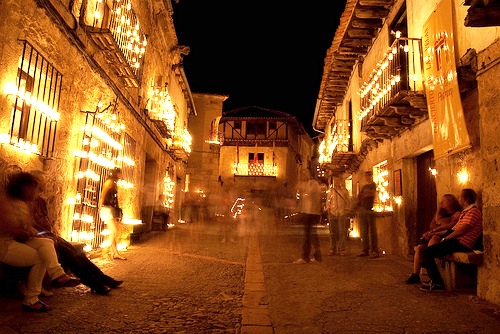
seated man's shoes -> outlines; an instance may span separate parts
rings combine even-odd
[[[102,280],[103,284],[109,287],[114,289],[115,288],[119,287],[123,282],[123,280],[116,280],[109,276],[105,275],[103,279]]]
[[[417,274],[412,273],[408,279],[406,280],[406,284],[417,284],[421,283],[420,278],[421,277]]]
[[[428,292],[444,292],[445,290],[445,289],[444,285],[438,284],[436,284],[432,282],[431,281],[429,285],[422,284],[420,288],[420,290]]]
[[[100,295],[106,295],[110,293],[111,292],[111,288],[103,284],[96,284],[92,286],[91,287],[91,291],[92,293],[96,293]]]
[[[60,288],[63,287],[74,287],[80,284],[81,284],[81,280],[77,278],[74,278],[68,275],[64,275],[57,278],[52,281],[52,286]]]

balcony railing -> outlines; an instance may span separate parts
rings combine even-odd
[[[220,131],[211,131],[209,135],[209,139],[205,141],[212,145],[223,145],[224,141],[224,132]]]
[[[325,137],[319,148],[319,161],[323,168],[336,172],[343,172],[349,164],[350,161],[354,155],[353,148],[353,144],[351,136],[352,132],[351,124],[352,124],[351,120],[347,120],[337,120],[333,123],[331,131]]]
[[[422,68],[422,50],[421,39],[407,38],[397,38],[372,73],[367,82],[360,88],[361,106],[358,116],[362,122],[361,131],[365,132],[370,136],[376,138],[389,138],[414,125],[415,120],[427,116],[427,106],[425,98]]]
[[[275,164],[257,163],[235,163],[233,167],[233,171],[234,175],[239,176],[270,176],[277,177],[277,167]]]
[[[191,152],[192,138],[190,134],[187,129],[182,129],[178,134],[174,134],[172,142],[169,146],[170,151],[176,159],[179,159],[186,162]]]

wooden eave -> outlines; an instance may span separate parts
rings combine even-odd
[[[367,54],[370,49],[374,39],[378,34],[395,0],[347,0],[345,8],[342,15],[331,46],[327,51],[320,88],[317,107],[315,112],[313,125],[315,129],[324,130],[330,120],[335,114],[336,108],[343,103],[352,74],[356,62]]]
[[[468,10],[463,24],[467,27],[485,27],[500,26],[500,0],[464,0],[464,6],[470,6]]]

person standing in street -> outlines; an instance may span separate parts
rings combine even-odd
[[[446,236],[442,238],[440,242],[427,247],[423,252],[423,262],[422,266],[426,269],[431,282],[424,284],[419,288],[423,291],[438,292],[445,290],[444,282],[442,278],[436,263],[435,258],[442,257],[457,252],[472,252],[473,248],[481,234],[483,229],[482,224],[482,213],[476,205],[477,194],[473,189],[467,188],[462,190],[459,198],[459,202],[463,209],[456,224],[452,228],[452,232]]]
[[[322,254],[320,248],[320,243],[316,228],[320,222],[322,211],[322,200],[321,187],[320,183],[316,180],[314,171],[311,167],[311,179],[303,181],[299,184],[299,191],[300,197],[298,201],[298,205],[299,221],[303,224],[304,232],[302,247],[302,253],[301,258],[293,262],[297,264],[302,264],[312,262],[322,262]],[[313,258],[310,259],[311,248],[314,248]]]
[[[338,254],[342,256],[346,256],[346,251],[345,247],[348,230],[348,218],[345,211],[351,207],[349,193],[345,186],[345,180],[339,176],[335,176],[333,180],[333,188],[330,189],[327,203],[328,209],[329,230],[330,236],[330,251],[328,255],[330,256]]]
[[[373,173],[370,171],[365,171],[365,184],[358,195],[357,209],[358,213],[359,225],[362,244],[362,252],[357,256],[362,257],[369,256],[372,258],[379,258],[378,239],[374,210],[373,209],[376,193],[377,186],[373,180]],[[371,248],[371,256],[369,252]]]
[[[235,243],[234,235],[233,230],[234,220],[231,215],[231,208],[233,197],[233,191],[223,184],[225,183],[220,176],[218,182],[219,186],[216,190],[214,196],[213,194],[212,200],[215,204],[215,219],[220,228],[221,233],[223,237],[220,243]]]

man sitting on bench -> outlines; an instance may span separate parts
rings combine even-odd
[[[423,261],[422,266],[427,269],[430,280],[429,284],[423,284],[420,289],[423,291],[445,291],[444,282],[434,259],[458,252],[471,252],[478,238],[482,232],[482,215],[480,210],[476,207],[475,202],[477,197],[476,193],[473,189],[467,188],[462,190],[459,199],[460,205],[464,208],[461,213],[458,221],[452,229],[452,233],[441,239],[441,242],[428,247],[423,252]]]

